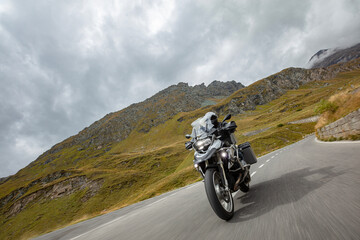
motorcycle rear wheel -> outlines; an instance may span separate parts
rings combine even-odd
[[[226,191],[220,175],[217,169],[209,168],[211,169],[206,170],[205,177],[205,188],[208,200],[212,208],[217,215],[219,217],[224,220],[228,220],[232,218],[234,214],[234,206],[233,199],[232,195],[229,190]]]

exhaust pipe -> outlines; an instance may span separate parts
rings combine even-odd
[[[239,190],[240,186],[240,185],[244,180],[246,176],[247,176],[249,172],[249,168],[247,167],[246,166],[244,174],[240,173],[238,180],[235,182],[234,187],[234,191],[235,191]]]

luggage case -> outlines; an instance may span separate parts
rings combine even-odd
[[[243,143],[238,146],[239,150],[242,154],[244,156],[244,160],[249,164],[253,164],[257,163],[257,159],[256,156],[253,151],[251,147],[249,142],[244,142],[246,143]]]

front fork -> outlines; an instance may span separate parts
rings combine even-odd
[[[219,167],[219,172],[222,180],[225,186],[225,190],[228,191],[229,191],[229,187],[225,172],[223,162],[219,159],[218,163]]]
[[[224,165],[221,159],[220,158],[217,164],[219,169],[219,173],[221,177],[223,184],[224,182],[225,190],[228,191],[229,191],[229,187],[225,172]],[[204,179],[205,177],[205,173],[203,172],[201,167],[197,164],[194,165],[194,166]],[[205,168],[209,165],[207,160],[206,163]]]

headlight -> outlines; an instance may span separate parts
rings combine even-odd
[[[225,150],[221,150],[223,151],[220,151],[220,155],[222,159],[228,159],[228,154]]]
[[[211,140],[208,138],[200,140],[199,140],[195,142],[194,146],[196,151],[206,151],[210,145],[211,144]]]

